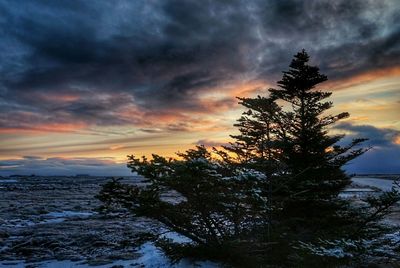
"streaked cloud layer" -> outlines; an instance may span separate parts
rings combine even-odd
[[[170,155],[175,151],[186,149],[201,139],[210,144],[226,142],[229,133],[233,131],[232,124],[241,111],[234,97],[263,93],[266,88],[273,86],[287,66],[293,54],[303,48],[307,49],[313,60],[331,80],[325,86],[334,91],[335,109],[349,111],[354,117],[345,124],[368,125],[374,128],[400,130],[399,114],[400,88],[400,5],[397,0],[313,1],[122,1],[2,1],[0,3],[0,21],[2,38],[0,42],[0,136],[1,140],[0,159],[26,161],[25,154],[41,157],[42,164],[55,157],[72,159],[84,157],[91,158],[113,157],[115,163],[122,163],[127,153],[146,154],[153,152]],[[119,164],[105,163],[110,166]]]

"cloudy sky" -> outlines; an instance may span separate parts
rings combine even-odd
[[[280,78],[295,53],[303,48],[309,52],[313,64],[318,65],[329,78],[322,88],[333,92],[334,112],[349,111],[352,117],[333,129],[352,137],[362,136],[370,138],[371,150],[347,167],[350,172],[387,173],[400,172],[400,2],[396,0],[343,0],[309,1],[281,0],[161,1],[144,0],[140,1],[60,0],[56,1],[0,0],[0,157],[0,175],[15,174],[65,174],[88,173],[96,175],[117,175],[130,174],[125,166],[126,154],[145,155],[156,153],[169,156],[200,143],[211,145],[227,142],[229,134],[236,132],[232,125],[242,110],[234,97],[262,94]]]

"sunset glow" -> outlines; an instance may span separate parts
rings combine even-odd
[[[1,4],[3,37],[0,42],[1,54],[0,175],[21,174],[62,174],[91,173],[99,175],[127,175],[126,156],[131,154],[149,156],[153,153],[169,156],[199,144],[213,146],[228,142],[230,135],[238,131],[232,126],[243,110],[235,98],[267,94],[267,88],[274,87],[294,54],[303,48],[309,52],[312,61],[329,79],[322,87],[333,92],[334,113],[348,111],[351,117],[333,129],[333,133],[347,133],[350,137],[367,137],[372,150],[349,167],[350,172],[400,173],[400,47],[399,22],[400,4],[397,0],[371,1],[366,5],[343,1],[301,2],[289,5],[293,10],[282,9],[280,5],[288,1],[240,1],[224,2],[184,1],[178,5],[172,1],[105,1],[90,5],[85,1],[71,3],[16,1]]]

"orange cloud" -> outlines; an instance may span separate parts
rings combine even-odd
[[[5,128],[0,128],[0,133],[9,134],[21,132],[30,133],[52,132],[74,132],[85,128],[88,126],[84,123],[78,123],[44,123],[33,125],[20,126],[16,128],[15,127]]]
[[[254,81],[249,81],[245,82],[237,83],[231,86],[232,88],[230,91],[230,96],[235,97],[247,97],[259,94],[260,95],[264,94],[266,93],[268,88],[273,87],[271,84],[266,81],[262,80],[252,80]]]
[[[368,121],[370,118],[367,116],[352,116],[351,119],[351,121]]]
[[[64,93],[66,94],[51,94],[47,93],[47,94],[41,96],[43,100],[49,101],[62,102],[72,102],[78,100],[80,97],[78,95],[69,93],[70,94]]]
[[[111,150],[117,150],[125,148],[125,146],[123,145],[113,145],[108,148]]]
[[[335,90],[341,90],[353,86],[367,82],[379,79],[385,77],[399,77],[400,75],[400,69],[399,65],[394,67],[390,67],[386,68],[362,73],[345,79],[339,80],[329,81],[329,79],[326,83],[326,85]]]
[[[81,97],[81,95],[77,93],[73,92],[64,91],[60,90],[62,91],[48,92],[33,92],[35,93],[27,92],[21,93],[21,97],[24,98],[29,99],[34,98],[35,100],[39,100],[45,102],[65,103],[72,102],[79,100]]]

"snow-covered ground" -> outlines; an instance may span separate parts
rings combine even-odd
[[[176,264],[171,264],[168,258],[156,247],[152,243],[148,242],[143,245],[138,252],[141,253],[141,257],[136,260],[136,262],[140,267],[157,268],[165,267],[180,268],[194,267],[205,268],[212,268],[223,267],[215,263],[209,261],[205,261],[199,262],[194,263],[189,260],[183,260]]]
[[[39,223],[57,223],[62,222],[68,219],[76,219],[80,218],[80,219],[89,217],[98,213],[89,211],[88,212],[82,211],[62,211],[60,212],[50,212],[44,215],[45,219],[41,222]]]
[[[174,267],[179,268],[195,266],[187,259],[172,265],[169,260],[154,244],[149,242],[142,245],[138,240],[140,234],[153,228],[158,228],[155,223],[144,219],[134,219],[119,213],[107,216],[100,215],[96,210],[100,205],[99,201],[94,198],[103,183],[109,179],[102,177],[37,177],[0,178],[0,267],[9,267],[18,268],[27,267],[60,268],[75,267],[79,268],[96,267],[147,267],[151,268],[166,267]],[[165,233],[162,237],[172,239],[177,242],[183,243],[191,241],[174,233]],[[216,263],[206,262],[199,262],[197,267],[218,267]],[[124,183],[138,183],[137,178],[125,178]]]
[[[383,191],[390,191],[394,185],[394,180],[387,179],[383,179],[366,177],[354,177],[352,180],[355,184],[368,187],[375,187]]]
[[[77,211],[62,211],[60,212],[49,212],[49,213],[37,216],[33,216],[29,219],[19,219],[3,220],[2,225],[5,227],[20,228],[42,224],[56,223],[60,223],[68,219],[82,219],[97,214],[96,212],[88,211],[89,212]]]
[[[5,183],[17,183],[18,181],[14,179],[0,179],[0,184]]]
[[[156,247],[151,243],[146,243],[140,248],[139,252],[142,256],[134,260],[120,260],[102,265],[91,266],[82,261],[78,262],[64,260],[66,261],[57,261],[55,260],[32,263],[21,261],[0,262],[0,267],[5,268],[21,268],[29,266],[41,268],[86,268],[91,267],[100,268],[121,267],[144,268],[164,268],[168,267],[175,268],[187,268],[191,267],[204,268],[217,268],[222,266],[209,261],[198,262],[194,263],[188,260],[183,260],[173,265],[166,256]]]
[[[21,268],[26,266],[49,268],[85,268],[94,266],[99,268],[112,267],[137,267],[148,268],[171,267],[179,268],[190,267],[222,267],[214,262],[199,262],[195,264],[187,260],[183,260],[176,264],[171,264],[168,258],[151,242],[147,242],[138,248],[136,242],[137,234],[151,227],[151,223],[144,220],[134,220],[116,217],[104,218],[93,210],[99,205],[93,196],[99,191],[99,184],[106,180],[63,178],[51,180],[47,178],[27,178],[23,180],[7,179],[0,179],[0,267]],[[365,195],[391,190],[394,180],[368,177],[354,177],[352,185],[343,192],[341,196],[351,198],[359,198]],[[191,242],[186,238],[174,233],[166,233],[162,236],[181,243]],[[133,244],[122,250],[118,247],[118,243],[130,240]],[[388,220],[400,224],[399,215],[395,215]],[[75,256],[75,261],[69,260],[68,256]],[[394,234],[394,238],[399,239],[399,233]],[[48,261],[52,255],[55,260]],[[98,262],[89,262],[94,259]]]
[[[343,191],[340,195],[340,197],[345,198],[362,198],[366,196],[371,194],[378,193],[386,191],[390,191],[394,185],[394,179],[389,179],[366,177],[353,177],[352,180],[352,184]]]
[[[217,268],[222,266],[210,261],[193,262],[189,260],[182,260],[178,263],[172,264],[166,255],[150,241],[141,246],[137,252],[141,256],[134,260],[121,260],[115,261],[102,265],[93,266],[99,268],[121,267],[152,268],[163,268],[167,267],[176,268],[186,268],[190,267],[207,268]],[[77,261],[77,262],[66,260],[62,261],[52,260],[50,261],[44,261],[31,263],[23,261],[8,261],[0,262],[0,267],[9,268],[20,268],[28,266],[28,265],[40,268],[85,268],[92,267],[83,261]],[[184,243],[189,241],[185,238],[176,234],[169,233],[163,237],[174,239],[174,241],[184,242]]]

